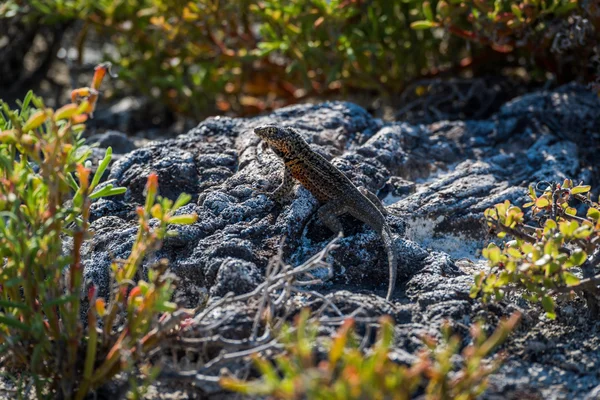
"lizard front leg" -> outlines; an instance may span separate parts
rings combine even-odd
[[[283,203],[285,198],[292,190],[294,186],[295,182],[293,177],[291,173],[287,167],[284,167],[283,179],[281,184],[272,192],[260,192],[265,194],[274,200],[278,203]]]
[[[388,215],[388,212],[383,205],[381,201],[374,193],[363,187],[358,187],[358,190],[373,203],[384,216]]]
[[[338,217],[348,211],[346,207],[339,201],[332,200],[320,207],[317,212],[318,217],[320,221],[336,234],[341,233],[343,234],[343,225]]]

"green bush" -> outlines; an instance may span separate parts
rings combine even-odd
[[[411,26],[417,29],[424,29],[440,27],[455,35],[471,41],[490,46],[495,50],[501,52],[510,52],[516,48],[534,49],[542,54],[546,52],[552,47],[552,43],[557,32],[555,24],[565,16],[570,14],[579,7],[577,0],[534,0],[512,1],[507,0],[487,1],[470,0],[462,1],[442,1],[437,2],[435,12],[431,1],[423,1],[423,12],[426,19],[413,22]]]
[[[594,275],[599,264],[600,240],[600,208],[598,203],[591,200],[590,186],[582,185],[574,186],[572,181],[566,179],[562,184],[554,183],[548,185],[539,197],[533,185],[529,189],[530,202],[524,205],[525,209],[531,207],[531,218],[539,220],[539,228],[526,223],[525,214],[521,209],[507,201],[485,211],[485,218],[490,228],[497,231],[500,238],[509,236],[513,239],[505,243],[502,249],[492,242],[483,251],[483,256],[488,259],[491,270],[487,273],[481,272],[476,277],[471,293],[473,297],[481,295],[484,301],[503,298],[508,290],[517,288],[522,290],[524,299],[534,302],[541,302],[549,318],[556,318],[555,303],[552,295],[560,293],[580,293],[585,298],[592,313],[597,317],[599,310],[598,286],[600,279]],[[572,272],[574,267],[580,267],[586,280],[582,280]]]
[[[310,97],[363,89],[387,96],[397,94],[416,78],[436,76],[440,71],[455,66],[501,70],[505,66],[523,65],[531,71],[537,70],[563,74],[572,70],[580,76],[587,76],[591,55],[587,33],[599,25],[591,4],[582,7],[576,0],[423,1],[419,0],[264,0],[260,1],[164,0],[52,0],[10,0],[0,7],[0,16],[20,15],[36,23],[42,22],[48,24],[76,20],[85,21],[80,39],[93,27],[104,34],[116,48],[112,61],[121,67],[120,74],[139,91],[161,99],[174,110],[196,116],[210,114],[217,110],[241,113],[252,113],[300,101]],[[490,47],[501,53],[492,63],[487,62]],[[564,57],[563,51],[574,51],[578,57]],[[572,14],[580,17],[575,23],[568,19]],[[484,58],[483,65],[476,65],[479,58]],[[575,27],[577,21],[586,26]]]
[[[297,399],[301,398],[318,399],[410,399],[419,390],[425,392],[428,399],[455,399],[474,400],[486,390],[488,376],[501,367],[502,355],[491,362],[483,360],[505,340],[515,327],[519,319],[518,313],[502,322],[490,337],[486,338],[479,324],[473,325],[471,331],[472,343],[460,352],[462,340],[457,335],[452,335],[448,325],[443,326],[441,342],[429,337],[423,338],[425,346],[411,366],[399,365],[390,359],[394,337],[394,328],[390,317],[382,317],[377,342],[369,350],[362,349],[361,340],[353,333],[354,321],[347,318],[333,338],[322,339],[317,336],[317,324],[308,322],[309,312],[305,310],[298,316],[295,327],[285,327],[281,335],[285,350],[272,362],[258,356],[253,357],[261,376],[259,380],[245,381],[229,377],[221,377],[221,385],[226,389],[253,396],[271,396],[277,399]],[[317,348],[324,349],[326,354],[320,358],[317,353]],[[463,357],[459,367],[455,364],[458,353]]]
[[[145,256],[157,248],[168,233],[168,224],[194,223],[196,215],[172,215],[175,211],[189,200],[189,196],[182,196],[175,202],[157,197],[158,183],[156,174],[149,176],[145,205],[138,208],[139,230],[130,256],[125,260],[115,260],[112,266],[114,285],[109,299],[98,298],[95,285],[85,289],[80,247],[91,235],[89,220],[91,202],[97,198],[125,193],[125,189],[99,182],[110,161],[111,153],[110,147],[92,177],[87,158],[90,152],[80,135],[85,126],[81,123],[92,113],[107,65],[97,67],[92,87],[74,90],[73,98],[84,98],[55,111],[45,107],[42,101],[29,93],[18,110],[12,111],[3,103],[0,115],[0,362],[7,372],[31,379],[39,399],[46,398],[82,399],[91,390],[106,382],[117,373],[130,370],[135,362],[141,361],[180,316],[170,301],[173,288],[172,278],[166,271],[166,264],[162,262],[148,271],[148,281],[140,279],[138,268]],[[72,238],[72,249],[68,251],[62,246],[66,237]],[[151,229],[149,219],[158,218],[159,225]],[[86,308],[81,302],[86,300],[90,305]]]

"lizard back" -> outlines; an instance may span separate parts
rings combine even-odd
[[[289,170],[293,177],[298,181],[318,199],[322,203],[341,197],[350,190],[356,190],[354,186],[345,175],[330,164],[325,158],[309,149],[310,153],[305,152],[290,160],[285,161],[285,165]]]

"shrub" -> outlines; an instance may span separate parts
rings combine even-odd
[[[509,52],[517,48],[524,48],[544,54],[551,47],[557,33],[557,29],[564,16],[568,15],[579,7],[577,0],[570,0],[512,1],[502,0],[491,2],[473,0],[453,1],[443,1],[436,2],[435,12],[430,1],[423,1],[423,14],[427,19],[413,22],[411,27],[418,29],[441,27],[451,33],[468,40],[490,46],[495,50],[501,52]]]
[[[126,189],[99,182],[110,161],[111,151],[110,147],[93,177],[86,159],[90,153],[80,136],[84,122],[93,111],[98,95],[98,90],[108,66],[102,65],[97,68],[91,88],[76,89],[73,93],[74,102],[55,111],[45,107],[41,100],[29,93],[18,111],[11,111],[4,103],[0,119],[0,359],[7,370],[31,378],[39,398],[54,397],[83,399],[89,391],[105,382],[119,372],[131,370],[134,362],[142,360],[179,318],[175,305],[169,301],[173,290],[173,279],[166,271],[166,265],[163,261],[149,270],[147,281],[140,279],[139,267],[145,256],[157,248],[168,233],[168,224],[193,223],[195,215],[174,215],[175,211],[189,200],[189,196],[182,196],[175,202],[157,197],[158,183],[156,174],[149,176],[145,205],[138,208],[139,230],[130,256],[125,260],[114,260],[112,267],[115,283],[109,299],[98,298],[95,285],[85,289],[80,247],[92,234],[89,224],[90,206],[94,199],[123,193]],[[65,251],[63,244],[66,237],[72,238],[72,249]],[[90,303],[87,311],[82,305],[82,298]],[[149,224],[152,217],[157,219],[157,224]]]
[[[369,351],[363,351],[361,341],[353,332],[354,319],[346,319],[334,337],[319,341],[317,334],[318,325],[308,323],[309,312],[303,311],[297,319],[295,327],[286,327],[281,336],[285,351],[272,361],[256,356],[254,360],[261,375],[260,379],[246,382],[235,378],[221,377],[221,385],[227,389],[249,395],[272,396],[278,399],[310,398],[315,399],[380,399],[384,398],[409,399],[423,387],[428,399],[475,399],[485,391],[488,377],[501,365],[502,355],[491,362],[483,361],[496,347],[502,343],[517,324],[519,317],[516,313],[508,321],[503,321],[487,340],[479,324],[474,325],[470,331],[474,341],[461,352],[461,338],[452,334],[447,324],[442,330],[442,340],[439,342],[430,337],[424,338],[425,347],[411,366],[398,365],[390,359],[394,330],[390,317],[382,317],[377,341]],[[456,365],[455,359],[459,352],[462,358],[459,369]],[[317,353],[317,348],[324,349],[325,355],[320,358]]]
[[[589,66],[595,50],[595,27],[599,24],[592,4],[580,4],[575,0],[463,1],[309,0],[215,2],[211,1],[121,0],[102,1],[86,0],[53,1],[29,0],[10,0],[0,7],[0,15],[10,16],[19,15],[35,23],[57,24],[75,20],[85,21],[80,37],[79,51],[88,30],[95,28],[107,37],[115,48],[112,61],[121,66],[121,76],[141,92],[159,98],[174,110],[196,116],[210,114],[218,110],[238,113],[253,113],[314,97],[340,92],[350,93],[360,89],[388,96],[400,93],[411,81],[421,77],[432,77],[453,66],[500,72],[502,67],[523,65],[529,70],[546,71],[572,78],[571,72],[590,80]],[[488,47],[500,52],[493,63],[478,63],[477,59],[489,60]],[[575,57],[565,57],[564,51],[571,51]],[[417,88],[422,96],[427,88]]]
[[[500,239],[509,236],[513,239],[505,243],[502,248],[491,242],[481,254],[488,259],[491,270],[487,273],[481,272],[476,277],[471,293],[473,297],[481,295],[484,301],[503,298],[507,291],[515,288],[522,289],[524,298],[533,302],[541,302],[549,318],[556,318],[555,301],[551,295],[561,293],[580,293],[585,298],[592,313],[597,317],[599,312],[597,295],[600,278],[593,276],[599,264],[600,240],[600,206],[591,200],[590,186],[582,185],[574,186],[572,180],[565,180],[562,184],[556,183],[548,184],[539,197],[534,186],[530,186],[529,191],[530,202],[523,206],[531,209],[530,216],[539,222],[539,227],[528,225],[524,212],[518,207],[506,201],[486,210],[485,215],[488,226],[497,232]],[[580,267],[586,279],[582,280],[573,271],[576,267]]]
[[[372,89],[399,89],[405,78],[418,74],[432,55],[432,34],[411,32],[408,28],[411,13],[420,11],[411,4],[396,1],[378,0],[368,2],[335,0],[266,1],[256,2],[244,0],[235,2],[146,0],[138,2],[127,0],[98,1],[88,0],[51,1],[12,0],[0,7],[0,15],[23,15],[36,22],[40,19],[49,24],[75,20],[85,20],[84,34],[90,28],[95,28],[109,37],[117,52],[113,61],[122,67],[120,74],[128,82],[138,82],[135,89],[160,98],[174,110],[195,115],[215,108],[240,112],[254,112],[292,102],[346,85]],[[426,39],[417,44],[418,36]]]

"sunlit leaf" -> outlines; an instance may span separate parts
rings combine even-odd
[[[600,210],[596,209],[598,208],[590,207],[587,212],[586,216],[589,218],[594,219],[592,220],[596,221],[600,219]]]
[[[437,26],[437,23],[436,23],[432,21],[423,20],[421,21],[416,21],[411,23],[410,26],[413,29],[418,30],[429,29]]]
[[[568,261],[570,265],[575,266],[579,266],[583,264],[586,260],[587,256],[586,252],[580,249],[576,249],[578,250],[573,251]]]
[[[580,185],[582,186],[577,186],[571,189],[571,194],[575,194],[586,193],[590,191],[591,187],[590,185]]]
[[[581,280],[574,275],[570,273],[566,272],[563,273],[563,278],[565,282],[568,286],[574,286],[579,284]]]
[[[555,319],[556,317],[555,310],[555,306],[554,302],[552,298],[548,296],[543,296],[542,301],[542,305],[543,307],[546,312],[547,317],[550,319]]]
[[[536,201],[535,203],[537,208],[542,208],[546,207],[550,204],[549,200],[545,197],[539,197]]]

